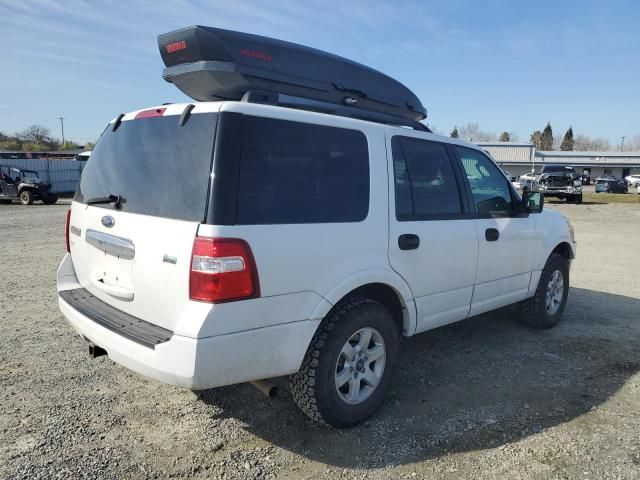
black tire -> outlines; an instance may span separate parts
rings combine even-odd
[[[51,205],[56,203],[58,199],[58,196],[55,194],[49,194],[42,200],[43,204],[47,205]]]
[[[390,310],[380,303],[367,298],[356,297],[340,301],[321,323],[309,346],[300,370],[289,378],[289,386],[293,399],[301,410],[314,421],[338,428],[350,427],[362,421],[374,413],[382,403],[391,383],[393,368],[398,355],[400,334],[399,329]],[[376,330],[383,339],[385,348],[385,365],[378,385],[366,399],[357,405],[350,404],[341,398],[336,383],[336,374],[341,351],[349,339],[361,329],[369,327]]]
[[[569,288],[569,264],[567,259],[561,255],[552,253],[548,259],[543,270],[534,296],[518,304],[519,316],[519,321],[524,324],[531,327],[541,329],[548,329],[554,327],[558,323],[562,316],[566,305]],[[552,276],[555,271],[560,271],[563,277],[563,290],[561,303],[558,310],[551,316],[546,307],[546,300],[547,288]]]
[[[582,204],[583,202],[583,195],[581,194],[577,195],[576,195],[575,199],[575,203],[578,204]]]
[[[33,202],[33,196],[31,191],[27,190],[22,190],[24,191],[21,191],[19,196],[21,204],[24,205],[31,205]]]

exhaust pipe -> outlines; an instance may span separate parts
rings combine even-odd
[[[92,342],[88,342],[89,350],[89,354],[92,358],[96,358],[105,355],[107,355],[107,351],[104,349],[98,346],[94,343]]]
[[[273,398],[277,395],[278,391],[278,387],[269,380],[265,379],[266,380],[258,380],[250,382],[257,389],[268,398]]]

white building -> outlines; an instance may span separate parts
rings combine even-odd
[[[537,151],[533,144],[521,142],[478,142],[477,144],[490,153],[495,160],[513,175],[520,175],[529,172],[533,169],[537,172],[543,164],[561,164],[572,165],[579,174],[587,172],[594,178],[600,176],[611,175],[622,178],[630,174],[640,174],[640,152],[610,152],[560,151]]]

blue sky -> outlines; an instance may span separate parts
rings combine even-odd
[[[571,124],[576,134],[608,137],[615,146],[622,136],[640,135],[640,1],[464,1],[460,0],[379,2],[353,0],[336,2],[315,0],[249,1],[236,0],[166,1],[0,0],[0,132],[13,133],[35,123],[47,126],[59,137],[59,116],[65,116],[65,137],[82,142],[95,140],[109,120],[119,113],[165,102],[184,101],[187,97],[161,79],[162,63],[156,44],[157,34],[192,24],[210,25],[276,37],[336,53],[378,69],[402,81],[420,97],[429,111],[429,123],[447,134],[455,126],[476,121],[484,131],[514,130],[523,141],[550,121],[558,136]]]

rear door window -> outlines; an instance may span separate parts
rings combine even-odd
[[[392,143],[395,186],[396,212],[396,217],[399,221],[447,217],[462,213],[462,209],[460,193],[452,164],[444,144],[435,142],[406,137],[394,137]]]
[[[246,116],[243,131],[237,210],[237,224],[280,224],[357,222],[366,219],[369,207],[369,164],[367,140],[361,131],[257,117]]]
[[[81,203],[112,195],[120,195],[123,199],[121,205],[123,211],[147,215],[191,221],[203,221],[205,216],[217,117],[217,113],[201,113],[192,115],[183,126],[178,126],[178,116],[154,117],[124,121],[114,133],[110,124],[102,135],[86,165],[77,188],[74,200]],[[95,207],[114,208],[109,204],[96,204]]]

